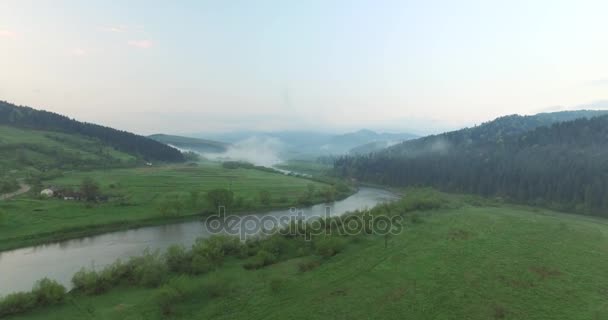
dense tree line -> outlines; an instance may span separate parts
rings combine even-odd
[[[501,118],[489,124],[408,142],[378,153],[361,156],[348,156],[337,159],[333,169],[338,175],[394,186],[431,186],[447,191],[473,193],[489,196],[499,196],[522,202],[590,214],[608,216],[608,115],[555,123],[549,126],[532,125],[517,121],[518,117]]]
[[[94,124],[80,122],[58,114],[41,110],[37,110],[27,107],[17,106],[0,100],[0,124],[32,129],[54,131],[72,134],[78,134],[89,137],[95,138],[106,144],[126,153],[132,154],[149,161],[155,160],[156,161],[179,162],[184,161],[183,155],[176,149],[154,140],[139,135]]]

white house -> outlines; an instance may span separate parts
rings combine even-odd
[[[49,188],[42,190],[40,193],[41,196],[49,197],[53,197],[54,193],[55,192],[51,189],[47,189]]]

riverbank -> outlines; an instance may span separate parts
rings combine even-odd
[[[327,255],[322,242],[301,245],[302,253],[292,256],[297,250],[283,250],[274,263],[255,269],[246,268],[258,256],[228,257],[215,270],[199,275],[170,273],[162,286],[154,287],[122,283],[98,295],[88,295],[84,292],[71,291],[62,305],[41,307],[8,319],[81,319],[85,318],[112,319],[278,319],[288,314],[294,319],[326,319],[336,315],[337,309],[344,318],[388,319],[395,318],[521,319],[589,319],[600,318],[608,312],[603,288],[608,287],[605,271],[608,267],[608,253],[604,250],[608,244],[608,226],[577,215],[569,215],[548,210],[497,203],[470,202],[451,195],[445,195],[436,202],[445,204],[441,208],[410,211],[417,192],[412,192],[410,197],[396,203],[389,212],[402,214],[406,218],[407,229],[388,238],[378,235],[362,235],[342,238],[345,242],[332,254]],[[297,238],[277,243],[298,248]]]
[[[0,295],[16,291],[29,290],[35,281],[44,277],[48,277],[57,281],[69,288],[71,276],[83,267],[89,267],[93,264],[98,268],[112,263],[117,259],[128,259],[132,256],[139,255],[146,249],[163,251],[171,245],[177,244],[190,248],[198,238],[206,238],[218,233],[206,229],[204,221],[198,220],[167,225],[151,226],[123,231],[105,233],[97,236],[85,237],[57,243],[8,251],[1,253],[0,266],[0,283],[4,283],[0,290]],[[328,204],[331,209],[332,215],[338,215],[351,211],[367,208],[371,208],[378,204],[398,199],[398,196],[384,190],[365,188],[361,188],[357,193],[344,199]],[[289,210],[275,210],[254,213],[258,218],[267,217],[276,222],[294,218],[293,213]],[[302,217],[319,217],[324,215],[326,211],[326,204],[320,204],[307,207],[299,207]]]
[[[276,209],[287,208],[297,203],[301,197],[309,192],[311,188],[322,190],[330,185],[318,182],[271,172],[249,169],[226,169],[217,164],[208,163],[197,166],[176,165],[147,168],[119,169],[84,172],[70,172],[61,177],[45,182],[46,185],[78,188],[80,181],[89,176],[99,184],[101,193],[109,195],[113,200],[95,204],[57,199],[44,199],[34,195],[22,195],[11,200],[0,202],[0,251],[96,235],[108,232],[189,221],[200,219],[209,206],[205,202],[204,196],[207,191],[219,188],[229,189],[234,193],[236,213],[252,213]],[[181,209],[169,214],[163,213],[160,207],[167,201]],[[270,194],[270,204],[261,204],[259,197],[261,190]],[[323,203],[324,197],[315,194],[310,203]],[[341,194],[342,198],[352,194],[354,190]]]

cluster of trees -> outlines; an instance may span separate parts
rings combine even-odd
[[[535,129],[526,131],[530,126],[512,117],[503,118],[484,126],[462,130],[409,142],[378,153],[361,156],[348,156],[337,159],[334,165],[334,172],[341,176],[394,186],[430,186],[452,192],[475,193],[487,196],[499,196],[526,203],[547,206],[562,210],[571,210],[589,214],[607,215],[608,201],[608,115],[555,123],[550,126],[531,126]]]
[[[0,100],[0,124],[8,125],[25,128],[60,132],[72,134],[78,134],[97,139],[103,143],[113,147],[118,150],[134,155],[149,161],[181,162],[185,160],[181,152],[174,148],[143,136],[94,124],[80,122],[58,114],[46,111],[32,109],[28,107],[18,106]]]

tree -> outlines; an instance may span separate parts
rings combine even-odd
[[[80,191],[82,198],[83,198],[87,201],[95,201],[97,198],[99,194],[99,185],[92,179],[93,178],[87,177],[82,180],[80,187]]]
[[[227,208],[231,207],[234,200],[234,193],[229,190],[221,188],[217,188],[219,189],[214,189],[207,192],[206,197],[210,205],[212,205],[213,209],[218,209],[221,205]]]
[[[270,205],[272,199],[271,198],[271,193],[267,190],[260,190],[259,193],[259,199],[261,204],[264,205]]]

